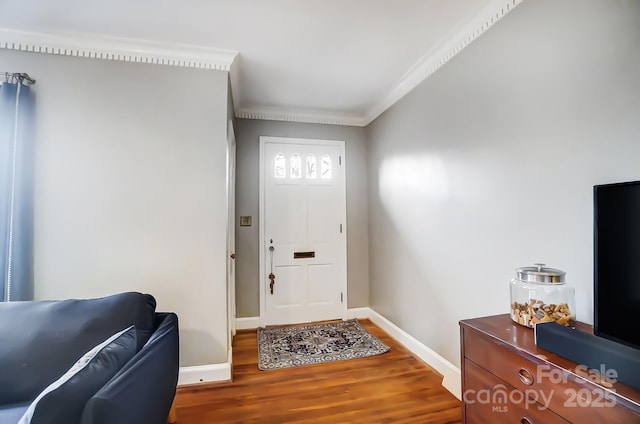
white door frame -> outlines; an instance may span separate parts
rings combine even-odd
[[[227,232],[227,271],[226,273],[227,279],[228,345],[229,353],[231,350],[233,337],[236,333],[235,319],[236,321],[235,268],[235,193],[236,186],[235,182],[236,160],[236,141],[233,121],[229,119],[227,130],[227,211],[228,215]]]
[[[260,327],[266,326],[266,291],[267,287],[266,262],[265,236],[264,232],[265,228],[265,203],[264,158],[265,146],[268,142],[283,144],[287,143],[292,144],[321,144],[339,146],[345,178],[342,179],[345,186],[343,191],[345,198],[343,199],[345,207],[341,219],[343,223],[344,241],[342,244],[343,253],[345,278],[343,280],[341,290],[343,294],[341,314],[341,319],[346,319],[348,299],[347,298],[347,254],[346,241],[348,232],[346,216],[346,174],[345,141],[300,138],[280,137],[260,136],[259,171],[259,280],[260,302]]]

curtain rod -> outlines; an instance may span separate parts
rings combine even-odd
[[[0,72],[0,76],[4,76],[6,82],[9,82],[10,80],[17,81],[21,83],[25,83],[25,82],[32,85],[36,83],[36,80],[32,78],[26,73],[16,73],[4,72]]]

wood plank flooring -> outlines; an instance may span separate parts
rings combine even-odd
[[[415,357],[404,347],[368,320],[360,320],[364,327],[392,349],[386,353],[378,356],[276,370],[260,371],[257,366],[256,330],[239,331],[233,341],[233,382],[207,387],[179,387],[175,401],[178,424],[245,423],[461,423],[461,402],[441,386],[442,376],[423,362]]]

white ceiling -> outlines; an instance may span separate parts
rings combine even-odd
[[[231,55],[232,88],[237,116],[298,121],[366,125],[509,11],[522,0],[141,0],[115,0],[103,1],[71,0],[0,0],[0,27],[7,31],[18,31],[34,34],[62,34],[77,40],[115,37],[132,42],[138,41],[170,46],[182,45],[214,53],[220,50]]]

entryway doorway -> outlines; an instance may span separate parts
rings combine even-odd
[[[344,141],[272,137],[260,137],[260,279],[261,325],[282,325],[344,318],[346,314],[347,295],[346,244],[346,195]]]

